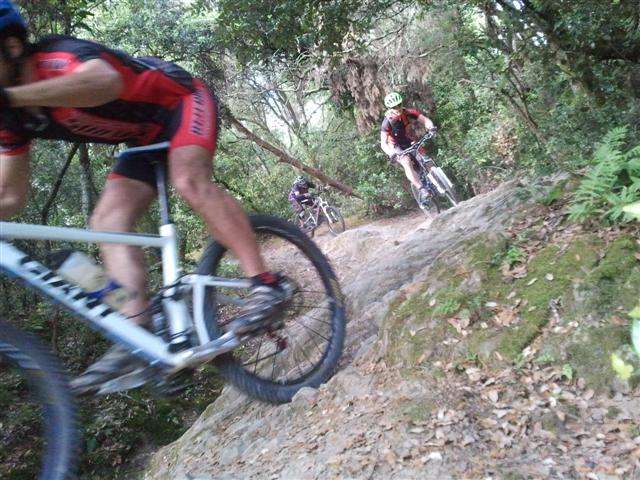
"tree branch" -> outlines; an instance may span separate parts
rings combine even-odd
[[[286,163],[316,178],[322,182],[329,185],[346,194],[361,199],[362,197],[354,191],[355,190],[339,181],[329,177],[319,170],[305,165],[300,161],[291,156],[282,150],[270,144],[256,135],[245,127],[241,122],[236,119],[230,111],[226,110],[226,117],[234,127],[248,139],[252,141],[265,150],[269,151],[277,157],[281,163]]]
[[[51,209],[54,203],[62,183],[64,177],[72,160],[80,147],[80,143],[74,143],[62,168],[54,184],[50,194],[41,212],[41,223],[45,226],[48,222]]]

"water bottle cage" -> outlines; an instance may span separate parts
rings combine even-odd
[[[118,289],[122,288],[120,284],[111,279],[108,284],[102,289],[95,291],[91,292],[87,292],[87,296],[92,299],[101,299],[109,293]]]

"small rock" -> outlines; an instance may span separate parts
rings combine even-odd
[[[442,461],[443,459],[442,455],[440,452],[436,451],[435,452],[431,452],[428,456],[428,460],[435,461]]]
[[[296,393],[292,400],[292,407],[301,406],[311,406],[317,403],[318,397],[318,390],[310,387],[303,387]]]
[[[220,465],[228,465],[232,463],[238,459],[241,455],[244,450],[244,445],[235,443],[233,444],[224,446],[220,453],[219,459]]]

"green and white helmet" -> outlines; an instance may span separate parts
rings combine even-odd
[[[384,103],[387,108],[393,108],[399,105],[403,102],[403,99],[401,95],[397,92],[390,92],[390,93],[386,95],[384,99]]]

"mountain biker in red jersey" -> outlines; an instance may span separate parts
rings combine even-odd
[[[26,202],[29,186],[29,147],[32,139],[41,138],[71,141],[142,146],[165,141],[171,142],[168,154],[163,153],[168,163],[169,179],[177,192],[205,222],[211,235],[235,254],[253,285],[241,318],[249,328],[262,326],[288,299],[288,279],[267,271],[246,214],[232,197],[210,180],[218,132],[217,100],[207,86],[177,65],[154,58],[135,58],[97,43],[66,36],[49,36],[33,44],[27,41],[27,24],[11,1],[0,0],[0,219],[6,219],[19,211]],[[118,160],[113,168],[90,220],[91,229],[110,231],[132,231],[155,197],[155,173],[150,157]],[[121,245],[101,245],[101,255],[110,277],[136,295],[122,310],[125,315],[133,316],[147,309],[146,272],[142,252],[139,248]],[[73,383],[77,393],[90,393],[105,381],[133,370],[138,361],[122,348],[115,346]]]
[[[380,140],[382,150],[389,156],[391,160],[400,164],[403,168],[407,179],[419,190],[421,199],[425,198],[429,193],[422,185],[420,181],[418,172],[414,169],[413,159],[408,155],[399,155],[402,151],[410,147],[414,140],[418,140],[410,137],[408,130],[411,120],[416,120],[424,125],[427,130],[436,130],[433,122],[418,109],[402,108],[403,98],[398,92],[391,92],[384,99],[385,106],[389,109],[386,113],[380,129]]]

